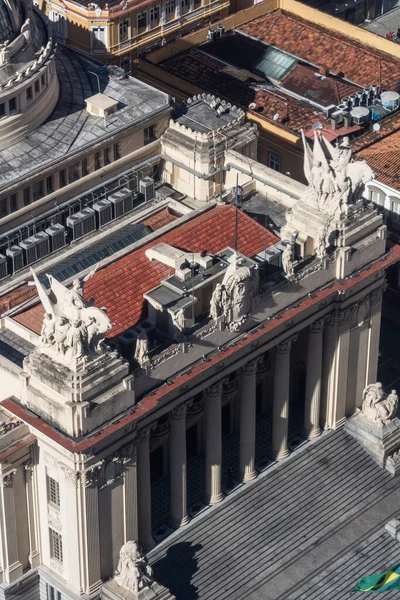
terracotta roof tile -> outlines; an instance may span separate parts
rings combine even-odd
[[[200,252],[204,250],[208,253],[214,254],[229,246],[233,247],[235,234],[235,207],[223,205],[212,209],[161,237],[100,270],[85,285],[85,295],[87,299],[93,298],[97,306],[106,308],[111,321],[114,325],[108,337],[111,338],[131,327],[146,316],[146,303],[143,298],[143,294],[160,284],[162,280],[172,273],[172,269],[156,261],[150,262],[144,251],[158,243],[163,242],[188,251]],[[250,257],[264,249],[266,242],[269,247],[280,239],[244,213],[239,212],[238,251]],[[13,317],[19,322],[35,332],[40,333],[44,310],[39,304]]]
[[[281,10],[277,10],[253,20],[240,28],[241,31],[266,43],[271,44],[300,58],[319,66],[326,65],[330,71],[337,73],[342,72],[345,77],[363,86],[380,85],[386,89],[395,90],[400,89],[400,61],[384,53],[360,43],[346,36],[342,35]]]
[[[155,231],[172,222],[178,218],[177,216],[172,213],[168,207],[153,215],[143,222],[144,225]]]

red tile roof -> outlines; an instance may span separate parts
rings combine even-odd
[[[321,306],[321,302],[338,294],[342,294],[372,276],[400,260],[400,245],[394,245],[390,253],[382,260],[376,262],[355,276],[342,283],[338,281],[329,287],[320,290],[311,297],[307,297],[299,304],[283,313],[278,321],[274,319],[265,323],[255,331],[248,333],[233,346],[227,347],[207,361],[193,367],[190,372],[186,372],[176,378],[167,386],[163,385],[140,401],[135,412],[125,415],[117,421],[107,425],[101,429],[95,437],[91,435],[78,441],[72,440],[26,409],[13,399],[8,398],[0,402],[3,407],[22,420],[71,452],[82,452],[93,455],[97,451],[96,444],[100,443],[109,436],[119,431],[129,432],[137,420],[156,408],[162,399],[169,394],[180,388],[198,375],[213,368],[224,361],[227,357],[241,352],[243,348],[263,342],[263,337],[277,327],[284,323],[288,323],[298,314],[314,306]]]
[[[100,270],[85,284],[85,295],[87,299],[93,298],[97,306],[106,307],[113,326],[108,336],[110,338],[118,335],[135,324],[146,316],[146,303],[143,298],[143,294],[161,283],[161,281],[173,272],[171,268],[156,261],[150,262],[144,252],[155,244],[163,242],[188,251],[199,252],[204,251],[213,254],[229,246],[234,247],[235,227],[235,210],[233,206],[220,205],[214,208],[135,251]],[[239,212],[238,250],[247,256],[251,257],[263,250],[266,243],[269,247],[280,239],[243,212]],[[19,322],[35,332],[40,333],[44,312],[41,303],[13,317]]]
[[[395,113],[392,117],[381,122],[380,130],[376,132],[371,131],[356,140],[352,145],[354,154],[357,158],[366,160],[370,166],[375,172],[376,179],[386,185],[400,192],[400,113]]]
[[[180,54],[169,59],[162,64],[163,68],[177,77],[243,107],[247,109],[250,103],[254,102],[261,117],[265,117],[271,120],[276,114],[280,115],[276,123],[282,123],[287,128],[293,131],[298,131],[307,126],[317,113],[316,109],[305,104],[277,90],[276,93],[263,91],[255,91],[249,87],[247,80],[251,77],[251,73],[233,69],[223,62],[205,54],[194,48],[189,51]],[[243,74],[243,81],[232,74]]]
[[[176,220],[178,217],[172,213],[168,207],[153,215],[143,222],[144,225],[148,227],[153,231],[155,231]]]
[[[396,90],[400,88],[400,61],[384,53],[368,47],[346,36],[342,35],[281,10],[275,10],[249,22],[240,28],[241,31],[266,43],[271,44],[300,58],[319,66],[325,66],[331,71],[337,73],[343,72],[345,77],[363,86],[379,85],[389,90]]]

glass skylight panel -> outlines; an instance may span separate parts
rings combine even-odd
[[[255,70],[260,73],[260,75],[278,80],[280,80],[284,77],[297,61],[294,57],[288,55],[275,48],[269,48],[258,61],[257,60],[254,66]]]

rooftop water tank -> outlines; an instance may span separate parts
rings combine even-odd
[[[380,97],[382,105],[386,108],[390,110],[394,110],[398,108],[400,99],[400,94],[394,91],[386,91],[381,93],[381,97]]]

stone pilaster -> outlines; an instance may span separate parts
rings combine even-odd
[[[304,436],[310,439],[319,436],[321,432],[320,427],[320,411],[321,389],[322,367],[323,339],[324,319],[320,319],[312,324],[309,328],[307,358],[306,390],[305,401]]]
[[[84,526],[85,552],[86,557],[85,564],[85,592],[89,594],[97,590],[101,582],[100,547],[99,499],[99,490],[100,476],[102,469],[102,462],[94,465],[82,473],[81,481],[82,506],[84,513]]]
[[[187,464],[186,441],[186,415],[187,403],[183,403],[172,410],[170,415],[171,419],[170,446],[170,465],[171,487],[171,509],[170,522],[171,526],[178,528],[185,525],[190,521],[187,512]]]
[[[240,389],[240,474],[244,482],[251,481],[257,477],[257,472],[255,468],[256,423],[256,378],[257,368],[259,360],[255,359],[245,365],[241,370]]]
[[[285,458],[289,455],[288,442],[288,427],[289,405],[290,373],[290,352],[292,343],[296,338],[292,337],[280,343],[276,348],[274,382],[273,426],[272,433],[272,449],[273,455],[276,460],[281,460]]]
[[[17,469],[13,469],[0,477],[1,517],[3,556],[3,565],[5,582],[10,584],[23,575],[22,565],[18,558],[17,536],[17,530],[15,505],[13,481]]]
[[[27,504],[29,539],[30,552],[29,553],[29,560],[31,568],[35,568],[41,564],[38,539],[39,541],[39,527],[36,507],[33,460],[30,460],[24,463],[25,481]]]
[[[155,543],[152,536],[151,509],[151,489],[150,466],[149,441],[150,435],[150,427],[139,431],[139,443],[137,447],[137,484],[138,530],[139,541],[143,548],[148,550],[154,547]]]
[[[137,491],[137,459],[136,446],[132,443],[126,451],[125,450],[126,462],[124,466],[124,481],[125,527],[125,542],[138,539]]]
[[[366,380],[366,384],[368,384],[376,382],[377,378],[378,359],[381,322],[382,298],[384,289],[377,289],[371,295],[371,313],[370,322],[369,339],[368,356]]]
[[[205,475],[206,487],[206,501],[211,504],[219,503],[223,498],[221,478],[222,456],[222,431],[221,406],[222,382],[218,382],[207,389],[204,395],[205,411],[205,465],[206,471]]]

